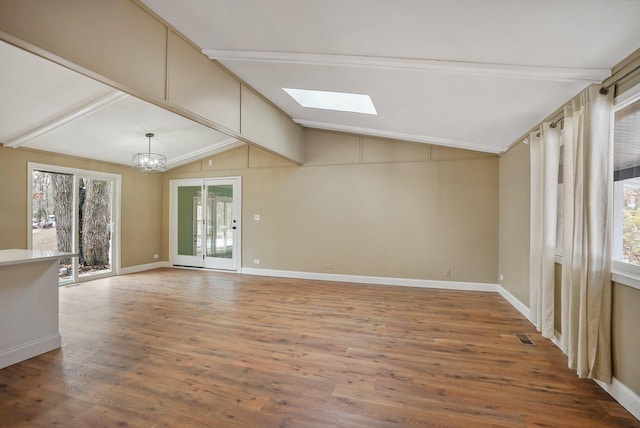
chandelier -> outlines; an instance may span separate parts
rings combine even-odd
[[[147,133],[145,136],[149,139],[148,148],[148,152],[144,153],[137,153],[132,156],[132,166],[144,172],[159,172],[166,171],[167,167],[167,160],[166,156],[151,152],[151,138],[155,135],[152,133]]]

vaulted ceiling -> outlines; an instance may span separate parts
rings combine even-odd
[[[195,43],[205,55],[215,59],[291,116],[295,121],[307,127],[359,133],[499,153],[589,84],[608,78],[612,66],[640,47],[640,2],[624,0],[541,0],[533,2],[506,0],[406,0],[391,2],[384,0],[319,1],[275,0],[264,2],[241,0],[140,0],[150,9]],[[1,42],[0,89],[0,142],[8,146],[22,146],[128,164],[133,151],[146,151],[145,132],[155,130],[153,151],[166,153],[172,166],[239,144],[233,139]],[[376,116],[300,107],[282,88],[325,90],[370,95],[378,112]]]
[[[528,1],[498,0],[405,0],[392,2],[385,0],[318,1],[272,0],[267,2],[210,0],[141,0],[199,46],[207,56],[217,60],[277,105],[304,126],[369,134],[492,152],[501,152],[528,130],[592,82],[600,82],[610,75],[610,68],[640,46],[640,2],[612,0],[550,0]],[[282,88],[293,88],[369,94],[378,112],[377,116],[303,108],[287,95]]]
[[[129,165],[133,152],[148,152],[147,132],[155,132],[150,151],[162,153],[167,156],[170,168],[237,146],[242,143],[223,134],[122,92],[49,61],[0,41],[0,142],[6,147],[22,147]]]

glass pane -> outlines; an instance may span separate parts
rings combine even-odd
[[[33,187],[32,202],[32,250],[73,252],[73,176],[68,174],[54,173],[39,171],[33,171],[32,182]],[[59,280],[64,281],[73,280],[72,258],[60,259]]]
[[[106,180],[83,178],[79,180],[79,259],[79,276],[86,276],[101,273],[111,272],[111,227],[112,183]]]
[[[232,185],[222,185],[218,186],[207,186],[207,257],[228,258],[232,258],[233,254],[233,189]]]
[[[202,188],[199,186],[180,186],[178,189],[178,217],[177,221],[178,233],[178,255],[199,256],[203,255],[202,248],[202,239],[203,235],[202,226]]]
[[[635,265],[640,265],[640,127],[640,100],[615,112],[614,141],[614,218],[613,255],[615,260]]]
[[[564,145],[561,145],[559,152],[559,161],[557,187],[557,204],[556,235],[556,254],[562,255],[563,245],[563,237],[564,201],[563,173],[564,167]]]
[[[622,222],[623,260],[624,262],[636,265],[640,265],[640,178],[628,179],[623,181],[623,218]]]

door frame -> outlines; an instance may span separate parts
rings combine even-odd
[[[78,252],[78,239],[79,214],[78,210],[79,192],[78,179],[81,177],[105,180],[111,180],[113,184],[112,192],[111,245],[111,272],[89,275],[80,277],[77,269],[79,256],[74,257],[74,276],[72,280],[65,281],[60,284],[76,283],[120,274],[121,235],[120,231],[121,209],[121,175],[96,171],[31,162],[27,162],[27,169],[27,248],[32,249],[33,232],[32,234],[33,188],[32,178],[34,171],[41,171],[73,175],[73,205],[74,209],[73,230],[73,252]]]
[[[242,238],[242,177],[237,175],[232,177],[209,177],[194,179],[177,179],[169,180],[169,263],[174,266],[184,266],[227,271],[239,272],[241,268],[242,254],[241,248]],[[229,184],[230,181],[233,187],[233,201],[235,213],[236,225],[233,247],[233,257],[226,267],[217,267],[211,262],[211,258],[206,258],[206,232],[204,227],[202,240],[203,250],[203,257],[197,256],[179,256],[177,250],[178,244],[177,233],[178,235],[177,212],[178,205],[177,190],[179,186],[200,186],[202,190],[201,196],[203,213],[202,218],[206,221],[205,202],[207,197],[205,188],[213,183],[222,183]]]

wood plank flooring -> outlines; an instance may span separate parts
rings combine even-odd
[[[295,280],[173,269],[161,270],[110,278],[61,289],[61,330],[64,348],[0,370],[0,427],[393,427],[432,426],[461,427],[640,427],[638,422],[592,381],[577,379],[559,349],[536,333],[530,323],[497,294]],[[520,345],[514,333],[527,333],[537,346]]]

